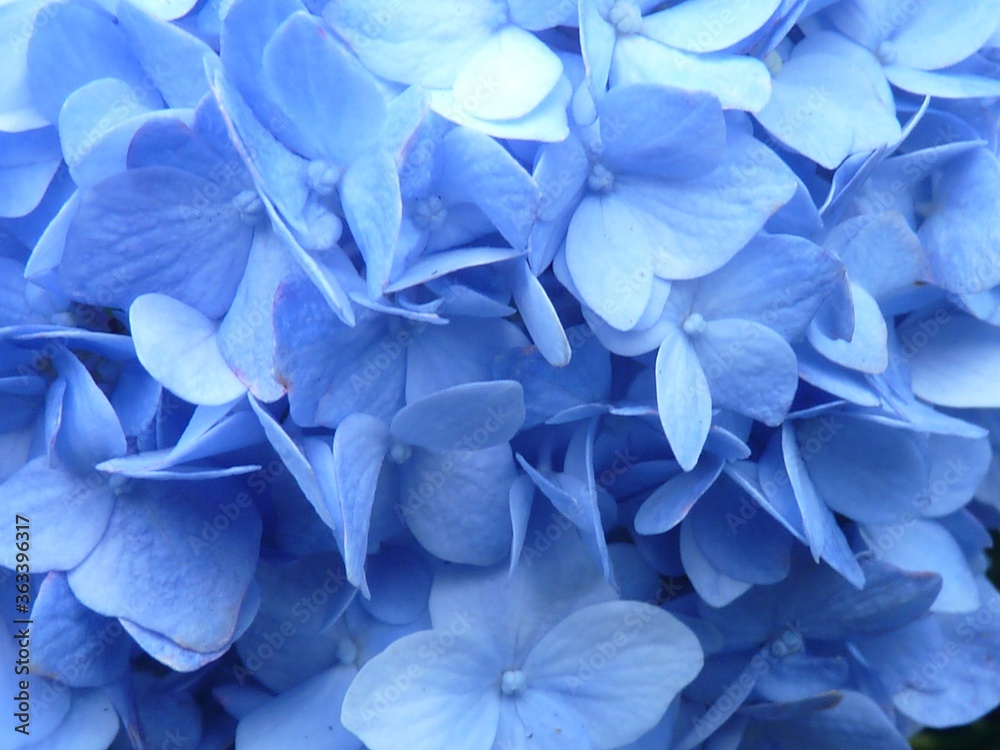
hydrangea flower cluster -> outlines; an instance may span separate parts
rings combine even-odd
[[[0,0],[0,490],[0,685],[8,701],[0,741],[3,750],[363,750],[836,750],[904,750],[913,732],[971,722],[1000,704],[1000,594],[986,579],[991,530],[1000,522],[1000,128],[1000,2],[975,0]]]

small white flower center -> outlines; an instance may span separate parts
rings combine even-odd
[[[876,51],[876,55],[883,64],[887,65],[891,65],[895,63],[897,58],[897,49],[895,44],[891,41],[885,39],[879,46]]]
[[[438,229],[445,223],[448,213],[441,198],[437,196],[430,196],[416,200],[414,207],[414,221],[419,227],[434,230]]]
[[[525,688],[526,682],[526,677],[523,671],[518,669],[514,670],[507,670],[503,672],[501,679],[501,692],[505,695],[509,696],[521,692]]]
[[[344,665],[354,664],[357,661],[358,651],[357,647],[352,640],[345,638],[339,642],[337,650],[338,660]]]
[[[614,175],[605,167],[601,164],[594,165],[588,178],[588,185],[591,190],[597,192],[608,192],[614,187]]]
[[[623,35],[627,35],[635,33],[641,28],[642,22],[642,14],[640,8],[628,0],[620,0],[614,4],[609,13],[608,20],[615,27],[618,34]]]
[[[240,215],[241,219],[248,224],[255,224],[260,217],[265,213],[265,207],[258,193],[254,190],[248,189],[244,189],[232,198],[231,204]]]
[[[390,446],[389,455],[392,461],[397,464],[402,464],[409,460],[412,455],[412,447],[406,444],[399,442],[395,442]]]
[[[310,189],[323,197],[333,193],[342,175],[342,170],[337,166],[323,160],[314,160],[308,164],[307,177]]]
[[[690,336],[699,336],[705,331],[706,323],[703,316],[698,313],[692,313],[683,322],[682,327],[685,333]]]

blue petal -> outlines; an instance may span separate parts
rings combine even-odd
[[[44,456],[30,461],[0,486],[0,504],[11,513],[18,513],[30,519],[33,525],[31,565],[33,571],[66,570],[74,567],[88,555],[104,534],[115,503],[115,493],[109,488],[105,479],[96,472],[88,476],[79,475],[64,468],[51,468]],[[0,563],[13,571],[16,566],[16,549],[13,544],[0,553]]]
[[[604,91],[608,82],[617,36],[614,26],[610,24],[602,12],[605,4],[597,0],[580,0],[579,7],[580,37],[582,52],[592,84],[596,91]]]
[[[720,572],[737,580],[758,584],[776,583],[787,576],[791,568],[791,552],[794,539],[769,514],[757,512],[748,496],[724,480],[710,489],[694,508],[685,523],[690,525],[693,538],[703,556]]]
[[[333,747],[349,750],[361,750],[360,741],[342,725],[336,716],[347,692],[357,674],[353,667],[339,666],[314,677],[301,685],[267,701],[240,719],[235,739],[243,750],[270,750],[277,747],[293,746],[302,750],[322,750]]]
[[[888,335],[885,319],[876,301],[861,286],[851,286],[851,297],[854,307],[854,333],[849,340],[829,338],[820,328],[817,322],[810,326],[808,331],[809,341],[818,352],[835,364],[857,371],[874,375],[884,372],[889,365]]]
[[[24,133],[8,134],[0,132],[0,146],[3,160],[0,164],[0,187],[3,191],[0,201],[0,217],[19,217],[26,216],[39,206],[59,167],[60,158],[57,145],[53,142],[54,130],[49,128]]]
[[[285,147],[261,124],[242,97],[234,89],[221,69],[209,65],[209,83],[236,146],[252,175],[259,190],[269,198],[292,227],[305,238],[322,247],[330,246],[325,238],[313,237],[304,217],[310,195],[306,176],[308,163]]]
[[[931,611],[958,614],[975,612],[981,605],[978,586],[963,552],[954,538],[942,525],[933,521],[907,517],[887,524],[863,526],[863,533],[879,560],[907,571],[933,573],[939,575],[942,583],[939,595],[931,606]]]
[[[534,427],[566,409],[582,404],[603,402],[609,398],[612,376],[611,357],[586,327],[578,326],[569,330],[566,344],[572,344],[572,357],[567,365],[560,367],[548,362],[539,348],[511,348],[498,356],[494,368],[494,377],[517,380],[524,389],[526,417],[523,429]]]
[[[357,159],[345,172],[340,188],[340,194],[347,222],[365,260],[369,296],[374,299],[381,296],[389,280],[393,264],[394,250],[398,242],[402,212],[399,181],[395,163],[386,151],[373,151]]]
[[[525,412],[523,388],[517,381],[502,380],[453,386],[408,404],[393,417],[390,427],[393,437],[402,442],[434,450],[471,451],[503,444],[514,436],[524,422]]]
[[[440,144],[439,155],[443,161],[442,176],[439,186],[441,196],[447,203],[456,204],[471,202],[478,206],[514,248],[523,249],[527,246],[529,233],[535,220],[540,200],[539,188],[520,164],[494,139],[470,129],[460,127],[451,131]]]
[[[706,440],[711,422],[712,401],[707,377],[699,362],[694,346],[682,331],[675,329],[668,332],[659,349],[656,361],[656,382],[657,406],[661,424],[678,462],[686,472],[694,468]]]
[[[639,534],[652,535],[664,533],[675,527],[686,517],[700,497],[711,487],[722,472],[724,461],[712,456],[706,456],[691,470],[680,474],[668,480],[645,499],[636,514],[634,521],[635,529]]]
[[[239,611],[256,564],[261,528],[260,519],[254,506],[238,508],[232,520],[203,486],[138,482],[130,492],[116,503],[105,535],[84,562],[69,574],[70,585],[78,599],[92,610],[110,617],[121,617],[165,636],[186,649],[205,652],[221,649],[230,641],[236,629]],[[214,526],[220,517],[228,522],[221,533]],[[203,606],[204,601],[214,602],[210,611]]]
[[[302,134],[310,150],[301,154],[312,159],[325,159],[335,164],[347,164],[375,143],[386,116],[386,103],[370,73],[326,32],[317,19],[304,11],[299,11],[287,18],[275,32],[263,50],[263,70],[269,93]],[[346,100],[351,106],[342,106]]]
[[[379,697],[396,676],[423,653],[438,653],[442,632],[433,630],[418,632],[399,639],[361,669],[345,694],[340,718],[346,728],[362,739],[371,750],[394,750],[407,742],[415,741],[428,746],[490,747],[496,735],[500,709],[500,692],[493,683],[504,666],[497,656],[469,632],[471,625],[464,623],[457,626],[463,634],[444,650],[429,668],[423,669],[413,679],[413,689],[402,691],[399,699],[390,704],[387,710],[377,710]]]
[[[829,568],[819,567],[804,570],[777,587],[773,593],[780,603],[776,617],[794,621],[806,638],[836,642],[853,636],[888,632],[912,622],[926,613],[940,591],[941,578],[931,573],[909,573],[877,561],[866,561],[863,566],[865,585],[860,592]]]
[[[965,59],[985,45],[1000,23],[1000,11],[995,4],[987,0],[974,0],[963,7],[961,12],[955,12],[955,6],[941,0],[933,0],[922,4],[907,15],[905,24],[892,36],[887,48],[891,50],[893,64],[905,67],[927,70],[943,68]]]
[[[133,53],[147,74],[150,85],[154,85],[171,108],[195,108],[208,90],[203,61],[205,56],[214,53],[206,43],[176,25],[167,22],[174,13],[164,15],[147,2],[122,3],[118,10],[118,21]],[[183,15],[195,4],[188,0],[179,3],[161,0],[155,0],[154,5],[180,5],[172,12],[183,11],[178,14]]]
[[[981,582],[981,595],[984,605],[973,615],[942,616],[940,620],[941,644],[952,642],[961,644],[957,652],[940,671],[938,679],[929,684],[925,679],[913,684],[904,684],[894,698],[894,703],[901,712],[921,723],[935,727],[955,726],[975,721],[991,710],[1000,697],[993,661],[1000,637],[994,613],[1000,606],[1000,595],[989,583]],[[920,669],[926,662],[926,644],[929,639],[922,633],[916,633],[919,646],[918,657],[907,667]],[[900,646],[891,645],[888,652],[901,651]],[[969,625],[969,621],[986,623],[981,627]]]
[[[703,333],[692,341],[710,390],[713,404],[736,411],[773,426],[779,425],[787,413],[798,386],[798,372],[795,354],[782,337],[764,325],[748,320],[724,319],[708,322]]]
[[[390,441],[389,431],[380,420],[360,413],[349,416],[340,423],[334,435],[332,451],[337,490],[343,521],[343,551],[348,580],[369,596],[364,569],[369,543],[369,528],[379,475]]]
[[[563,703],[581,718],[584,728],[594,747],[616,747],[636,740],[659,722],[673,698],[696,677],[703,664],[702,650],[694,633],[678,619],[659,608],[644,602],[623,601],[596,604],[574,612],[548,632],[533,648],[524,662],[524,671],[531,676],[531,689]],[[579,655],[615,637],[615,633],[621,634],[614,657],[607,660],[599,680],[582,678]],[[626,635],[621,632],[631,622],[641,622],[642,626]]]
[[[772,328],[789,341],[793,341],[803,334],[821,304],[844,274],[844,269],[834,256],[806,239],[783,235],[759,235],[723,267],[698,281],[693,309],[709,319],[738,318],[752,320]]]
[[[775,476],[771,484],[763,484],[768,494],[778,496],[791,492],[801,514],[805,536],[815,560],[822,559],[859,589],[864,583],[864,574],[854,554],[828,505],[819,496],[808,470],[808,460],[814,458],[817,452],[811,449],[804,455],[800,450],[795,428],[791,422],[784,422],[780,436],[773,439],[780,444],[787,484],[780,474]],[[786,500],[783,505],[790,504]]]
[[[219,317],[228,309],[248,257],[251,228],[241,219],[236,209],[227,203],[208,202],[196,208],[178,200],[178,196],[216,195],[218,187],[195,175],[175,169],[156,167],[126,171],[103,181],[83,194],[79,209],[70,226],[59,271],[60,284],[70,297],[92,304],[127,308],[137,296],[149,292],[165,293],[211,317]]]
[[[86,608],[74,597],[64,574],[54,572],[47,575],[38,590],[31,616],[36,621],[33,628],[32,663],[38,674],[49,677],[71,687],[99,687],[122,677],[126,674],[132,643],[117,623]],[[99,653],[94,653],[94,644],[100,642],[102,647]]]
[[[443,453],[416,448],[411,457],[402,467],[398,511],[417,540],[430,552],[443,560],[481,566],[492,565],[504,559],[511,549],[512,532],[508,504],[510,487],[516,475],[509,445],[502,444],[481,450]]]
[[[235,376],[220,352],[217,336],[217,326],[198,311],[168,296],[159,294],[146,294],[137,298],[130,307],[129,314],[130,325],[139,360],[147,370],[169,390],[181,398],[194,404],[217,405],[228,403],[246,393],[246,388]]]
[[[601,564],[605,577],[610,580],[611,573],[606,542],[598,505],[597,492],[587,492],[588,488],[564,474],[550,478],[543,475],[517,454],[517,460],[533,482],[550,501],[557,510],[577,526],[585,543]]]
[[[707,92],[717,97],[725,109],[739,109],[754,112],[761,110],[767,103],[771,92],[771,81],[768,69],[760,60],[747,56],[722,53],[689,53],[666,46],[639,34],[619,38],[612,61],[611,80],[614,86],[636,83],[651,83],[671,86],[691,91]]]
[[[653,281],[653,255],[664,240],[665,230],[636,212],[628,198],[616,192],[605,195],[588,195],[578,207],[570,223],[566,240],[566,261],[576,287],[584,303],[615,328],[627,330],[635,326],[646,307],[651,294]]]
[[[220,353],[234,374],[256,398],[266,402],[277,401],[284,393],[286,388],[274,377],[275,335],[271,321],[273,305],[279,286],[296,271],[293,262],[273,233],[262,229],[255,232],[246,269],[229,310],[220,324],[216,338]]]
[[[751,588],[751,584],[734,579],[717,570],[705,557],[696,543],[690,525],[684,522],[680,527],[680,551],[685,573],[690,580],[696,592],[706,603],[715,608],[724,607],[740,597]]]
[[[737,0],[695,0],[648,15],[644,19],[641,33],[669,46],[697,53],[716,52],[732,46],[756,32],[769,20],[781,4],[781,0],[765,0],[749,7],[741,5]]]
[[[67,382],[66,392],[63,399],[61,424],[57,439],[57,449],[63,461],[84,473],[99,462],[125,454],[127,446],[124,432],[113,407],[80,360],[66,349],[59,347],[54,359],[58,372]]]
[[[146,121],[181,124],[166,112],[153,113],[162,103],[156,95],[136,97],[129,85],[116,79],[99,79],[83,86],[69,95],[60,112],[59,128],[64,158],[75,183],[82,188],[88,188],[126,168],[130,143]]]
[[[143,89],[143,74],[113,16],[97,4],[80,3],[58,8],[58,12],[46,15],[46,24],[34,24],[28,48],[28,74],[36,108],[52,122],[56,121],[60,108],[68,95],[84,84],[100,78],[116,78]]]
[[[865,694],[852,691],[839,692],[843,699],[835,706],[824,710],[813,711],[794,718],[781,720],[772,732],[783,741],[797,747],[809,747],[818,750],[836,750],[847,747],[863,747],[867,750],[907,750],[910,745],[878,704]]]
[[[384,289],[388,293],[398,292],[434,280],[463,269],[489,265],[520,256],[523,252],[507,247],[464,247],[457,250],[448,250],[426,256],[411,265],[390,284]]]
[[[726,147],[726,130],[723,112],[718,100],[709,94],[688,92],[664,86],[641,84],[614,87],[600,103],[600,125],[604,149],[601,154],[602,162],[614,171],[663,179],[687,179],[704,175],[719,166]],[[662,123],[669,123],[669,128],[664,128]]]
[[[371,557],[368,564],[368,575],[371,587],[371,598],[360,600],[362,606],[371,614],[383,622],[394,625],[405,625],[413,622],[426,611],[432,579],[431,569],[416,553],[406,547],[383,547],[379,552]]]
[[[123,627],[144,651],[162,664],[178,672],[193,672],[221,658],[228,650],[232,642],[242,636],[255,618],[261,603],[261,595],[259,586],[252,582],[241,605],[235,629],[229,643],[219,649],[207,652],[195,651],[180,646],[165,636],[135,624],[124,618],[120,620]]]
[[[874,55],[838,34],[829,31],[807,36],[796,48],[775,76],[771,100],[756,116],[759,122],[781,142],[829,169],[835,168],[850,155],[897,142],[902,131],[895,115],[891,90]]]
[[[513,347],[524,347],[529,343],[519,328],[504,320],[465,318],[453,318],[447,326],[415,328],[410,335],[399,334],[396,338],[397,343],[408,345],[406,368],[406,400],[411,402],[454,385],[491,380],[493,376],[493,365],[499,355]],[[390,345],[383,351],[391,356],[397,350]]]
[[[949,291],[975,294],[1000,284],[1000,256],[997,249],[1000,238],[1000,229],[988,218],[1000,211],[1000,167],[995,157],[985,149],[978,149],[953,160],[944,170],[934,186],[934,210],[926,219],[918,232],[930,259],[933,281]]]
[[[390,80],[441,89],[451,87],[467,60],[483,47],[493,35],[497,18],[495,5],[485,0],[444,0],[433,5],[413,4],[398,5],[389,0],[347,0],[325,6],[323,17],[349,44],[361,60],[374,74]]]
[[[351,413],[361,412],[389,420],[402,405],[407,362],[405,349],[396,339],[385,316],[369,312],[359,313],[357,327],[351,328],[341,323],[313,285],[303,280],[292,280],[279,287],[274,307],[274,322],[276,342],[275,370],[279,381],[287,388],[292,416],[302,426],[323,425],[333,427]]]
[[[795,177],[770,149],[752,138],[733,131],[723,163],[714,171],[697,179],[674,182],[661,182],[621,176],[615,194],[628,202],[657,242],[658,252],[650,253],[646,266],[651,262],[657,275],[667,279],[695,278],[721,267],[752,239],[772,214],[795,194],[798,184]]]

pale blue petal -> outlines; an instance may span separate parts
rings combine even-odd
[[[236,739],[241,750],[272,750],[277,747],[294,747],[300,750],[325,750],[334,746],[340,750],[361,750],[361,742],[341,724],[337,715],[350,685],[357,674],[355,667],[339,666],[322,673],[266,702],[242,717],[237,728]]]
[[[683,522],[680,527],[680,552],[685,572],[698,595],[712,607],[724,607],[739,598],[751,588],[751,584],[733,579],[717,570],[705,557],[697,545],[689,524]]]
[[[813,322],[808,331],[808,340],[817,351],[832,363],[867,374],[878,374],[884,372],[889,364],[886,321],[878,304],[865,289],[852,283],[850,287],[854,311],[855,326],[853,336],[848,340],[831,338],[822,330],[819,320]]]
[[[475,247],[443,251],[427,255],[411,265],[390,284],[384,289],[388,293],[395,293],[448,275],[467,268],[490,265],[521,256],[522,252],[512,248],[482,247]]]
[[[627,204],[636,218],[631,219],[634,225],[640,221],[656,252],[647,251],[640,272],[651,266],[656,274],[667,279],[687,279],[701,276],[720,267],[748,243],[775,212],[795,194],[798,183],[795,177],[770,149],[760,142],[739,133],[731,133],[725,158],[720,167],[707,175],[696,179],[668,183],[622,176],[617,182],[614,195]]]
[[[738,0],[693,0],[644,17],[641,33],[671,47],[698,53],[715,52],[732,46],[756,32],[769,20],[781,4],[781,0],[766,0],[747,6]]]
[[[700,497],[711,487],[722,472],[724,461],[713,456],[706,456],[690,471],[682,473],[668,480],[644,500],[635,516],[634,523],[636,531],[640,534],[653,535],[667,532],[678,524],[686,517]]]
[[[215,54],[207,44],[178,26],[167,22],[173,17],[173,13],[163,14],[150,5],[179,5],[180,15],[184,15],[194,3],[189,0],[178,2],[156,0],[152,3],[141,0],[137,2],[122,3],[118,10],[118,21],[133,53],[147,74],[149,83],[157,89],[171,108],[196,108],[208,89],[203,60],[205,56]]]
[[[935,181],[933,198],[936,209],[926,219],[918,232],[930,259],[932,278],[937,284],[949,291],[968,294],[980,292],[1000,284],[1000,228],[988,218],[1000,211],[1000,166],[995,156],[985,149],[977,149],[955,159],[945,167],[939,179]]]
[[[601,154],[602,162],[615,172],[644,175],[661,179],[686,179],[704,175],[718,166],[724,154],[726,145],[726,131],[723,111],[717,99],[709,94],[688,92],[664,86],[643,84],[614,87],[600,103],[600,126],[604,149]]]
[[[891,64],[925,70],[932,70],[946,67],[964,60],[984,46],[1000,22],[1000,8],[989,0],[976,0],[963,4],[959,13],[953,4],[940,0],[932,0],[922,3],[914,10],[908,13],[905,25],[892,36],[887,46],[891,51]]]
[[[511,450],[505,443],[489,448],[468,452],[435,452],[415,448],[412,456],[402,467],[398,512],[416,538],[429,552],[447,561],[482,566],[491,565],[503,560],[510,551],[512,532],[508,505],[510,487],[516,476]]]
[[[711,422],[712,403],[708,380],[693,345],[682,331],[675,329],[667,334],[659,349],[656,361],[656,382],[657,404],[660,421],[678,463],[687,471],[694,468],[706,440]]]
[[[442,141],[438,153],[443,162],[441,179],[438,186],[442,198],[447,204],[475,203],[513,247],[524,250],[539,208],[540,198],[539,188],[520,164],[494,139],[470,129],[461,127],[453,130]]]
[[[486,120],[511,120],[526,116],[538,107],[553,91],[563,74],[563,66],[559,57],[535,36],[516,26],[506,25],[491,35],[462,67],[454,81],[453,94],[456,102],[472,116]]]
[[[335,432],[332,449],[337,493],[343,518],[343,551],[348,580],[368,595],[364,569],[369,543],[369,529],[379,475],[390,441],[389,431],[380,420],[362,414],[353,414],[342,421]]]
[[[1000,383],[995,376],[1000,363],[1000,329],[966,315],[950,314],[943,321],[933,318],[909,321],[899,330],[900,340],[909,345],[904,349],[910,364],[913,392],[921,399],[940,406],[961,408],[980,407],[991,408],[1000,405]]]
[[[217,337],[217,326],[197,310],[177,300],[162,294],[147,294],[135,299],[129,310],[130,325],[139,360],[146,369],[169,390],[181,398],[194,404],[219,405],[230,402],[246,392],[246,388],[235,376],[220,352]]]
[[[347,222],[365,260],[368,295],[376,300],[387,286],[393,266],[394,250],[398,241],[402,216],[402,206],[398,175],[394,161],[388,152],[377,150],[363,155],[352,164],[344,175],[340,188],[340,194]]]
[[[615,328],[626,331],[635,326],[646,307],[652,291],[655,251],[665,240],[659,226],[638,213],[629,197],[617,192],[604,195],[588,195],[577,209],[570,223],[566,240],[566,261],[576,287],[584,303]]]
[[[451,87],[467,61],[493,37],[496,27],[506,19],[501,17],[498,7],[488,0],[446,0],[431,5],[406,3],[401,5],[393,0],[347,0],[328,4],[323,13],[324,20],[347,41],[361,60],[374,74],[390,80],[440,89]]]
[[[97,614],[83,606],[72,593],[63,573],[48,573],[37,591],[30,617],[36,621],[32,630],[32,668],[37,674],[51,678],[71,687],[99,687],[126,675],[132,643],[114,621]],[[99,653],[92,653],[94,642],[101,642],[102,648]]]
[[[274,233],[264,230],[255,231],[246,269],[229,310],[219,327],[216,339],[220,353],[234,374],[255,397],[265,402],[277,401],[284,394],[285,388],[274,376],[275,338],[271,314],[278,287],[296,271],[293,262]]]
[[[952,535],[941,524],[931,521],[908,517],[901,522],[897,520],[886,524],[864,526],[862,532],[880,561],[908,571],[932,573],[939,575],[942,583],[939,595],[931,606],[931,611],[955,614],[972,613],[979,609],[981,604],[977,583],[961,549]]]
[[[794,341],[804,332],[821,304],[844,274],[844,268],[833,255],[806,239],[783,235],[762,235],[753,240],[722,268],[699,280],[692,307],[707,319],[738,318],[756,321],[773,329],[789,341]]]
[[[455,626],[466,631],[457,637],[448,631],[423,631],[402,637],[364,666],[354,679],[344,697],[340,719],[346,728],[362,739],[371,750],[395,750],[414,741],[427,750],[445,750],[456,746],[473,750],[490,750],[497,732],[501,698],[496,681],[504,667],[497,654],[480,642],[467,623]],[[410,689],[399,690],[399,698],[391,702],[385,701],[384,692],[393,686],[400,675],[407,675]],[[437,654],[431,665],[414,670],[413,666],[421,663],[422,654]],[[448,632],[450,646],[442,650],[440,646],[444,632]]]
[[[635,741],[659,722],[673,698],[696,677],[703,664],[702,650],[694,633],[672,615],[657,607],[643,602],[626,601],[597,604],[576,611],[548,632],[529,653],[523,668],[530,681],[529,691],[537,690],[563,701],[580,716],[587,734],[596,748],[611,748]],[[616,648],[612,656],[606,658],[597,679],[581,670],[580,656],[609,641],[614,641]]]
[[[698,54],[686,52],[666,46],[639,34],[619,38],[612,58],[611,81],[614,86],[636,83],[652,83],[676,87],[690,91],[702,91],[712,94],[718,98],[725,109],[735,109],[757,112],[766,105],[771,93],[771,78],[768,69],[760,60],[746,56],[717,53]]]
[[[710,391],[713,404],[735,411],[773,426],[779,425],[788,412],[798,384],[798,372],[795,354],[782,337],[768,327],[750,320],[723,319],[708,322],[703,333],[692,340],[691,345],[696,352]]]
[[[11,514],[20,514],[30,519],[32,527],[30,564],[33,571],[66,570],[74,567],[88,555],[104,534],[115,503],[115,493],[108,487],[106,478],[95,472],[88,476],[77,474],[66,469],[49,467],[47,458],[43,456],[30,461],[0,486],[0,505]],[[0,564],[12,570],[16,568],[16,545],[10,544],[0,552]]]
[[[102,181],[84,193],[67,234],[65,248],[58,271],[61,287],[72,298],[97,305],[127,308],[140,295],[151,291],[169,295],[211,317],[220,317],[229,308],[248,256],[252,229],[240,217],[238,211],[227,202],[207,202],[196,207],[177,199],[181,196],[217,195],[218,186],[193,174],[171,168],[153,167],[126,171]]]
[[[66,349],[60,346],[53,357],[56,368],[67,384],[62,406],[61,423],[57,437],[56,446],[61,458],[79,471],[86,472],[96,464],[107,459],[124,455],[127,447],[124,431],[111,404],[81,361]]]
[[[390,426],[393,437],[398,441],[434,450],[470,451],[504,444],[514,436],[524,422],[525,412],[523,387],[517,381],[500,380],[453,386],[411,402],[395,415]]]
[[[324,158],[336,164],[347,164],[375,143],[386,117],[386,103],[371,74],[328,33],[315,17],[303,10],[288,16],[263,49],[263,69],[268,92],[305,138],[311,149],[301,155],[311,158]],[[346,100],[351,106],[342,106]]]
[[[236,629],[239,611],[256,564],[262,521],[252,505],[240,508],[234,520],[224,515],[213,493],[204,493],[204,487],[140,482],[116,503],[104,537],[89,556],[69,574],[70,587],[79,600],[94,611],[110,617],[121,617],[165,636],[186,649],[205,652],[221,649],[230,641]],[[218,515],[230,522],[225,530],[212,536],[204,531],[204,524],[212,529]],[[204,607],[206,600],[214,603],[210,609]]]

